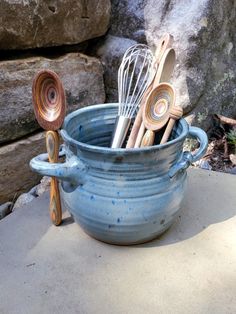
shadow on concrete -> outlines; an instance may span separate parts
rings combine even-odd
[[[66,216],[68,217],[63,217],[62,223],[61,223],[60,227],[66,226],[71,224],[75,222],[73,216]]]

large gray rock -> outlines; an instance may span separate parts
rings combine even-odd
[[[106,93],[106,102],[118,102],[117,80],[118,70],[120,64],[124,53],[129,47],[137,43],[136,41],[124,38],[109,35],[94,48],[96,54],[101,60],[104,67],[104,81]]]
[[[144,9],[147,2],[146,0],[127,1],[129,0],[112,0],[111,13],[111,26],[109,32],[109,34],[120,37],[130,38],[139,42],[147,43],[146,42],[145,26]],[[153,9],[158,5],[157,3]]]
[[[194,0],[188,1],[188,5],[183,1],[171,1],[168,6],[166,1],[160,1],[154,13],[153,7],[157,3],[153,0],[148,0],[145,8],[144,13],[147,30],[147,40],[150,45],[155,45],[160,35],[166,32],[173,34],[175,41],[174,47],[176,48],[178,58],[173,81],[178,93],[177,102],[185,108],[185,113],[190,113],[194,124],[198,124],[208,130],[211,120],[209,117],[212,113],[221,113],[228,116],[236,116],[236,65],[235,61],[236,53],[235,47],[236,37],[235,31],[236,23],[236,2],[229,0],[222,1],[218,0],[214,1],[207,0],[195,1]]]
[[[12,212],[13,203],[11,202],[7,202],[1,205],[0,206],[0,220],[4,218],[6,216]]]
[[[159,40],[164,33],[169,32],[174,36],[174,47],[177,53],[177,62],[172,82],[177,90],[177,103],[184,107],[185,114],[189,114],[189,120],[208,129],[211,120],[209,117],[211,113],[221,113],[228,116],[236,116],[236,51],[235,47],[236,39],[236,2],[230,0],[220,1],[202,0],[198,1],[194,0],[185,1],[175,0],[138,0],[134,2],[125,0],[112,0],[111,28],[109,34],[116,37],[124,37],[142,42],[147,42],[151,48],[155,50]],[[111,68],[113,60],[109,60],[109,72],[117,70],[116,64]],[[116,56],[110,55],[116,61]],[[114,96],[118,92],[114,89]],[[112,95],[108,95],[112,100]]]
[[[24,193],[20,195],[17,199],[14,205],[12,210],[14,211],[15,210],[24,206],[24,205],[29,203],[35,199],[35,198],[32,194],[28,193]]]
[[[29,189],[40,181],[40,176],[32,171],[29,167],[29,163],[30,159],[41,153],[46,152],[45,143],[45,133],[43,132],[36,135],[31,136],[27,138],[9,145],[7,145],[0,147],[0,204],[9,201],[15,201],[21,193],[28,191]]]
[[[105,102],[105,94],[103,80],[103,69],[99,60],[95,58],[86,56],[79,53],[70,53],[55,59],[49,59],[42,57],[34,57],[26,59],[22,59],[11,61],[0,61],[0,144],[21,137],[34,131],[39,128],[34,116],[32,102],[32,94],[31,90],[33,77],[41,69],[53,69],[61,78],[66,91],[67,107],[68,112],[84,106]]]
[[[65,0],[57,1],[53,0],[47,1],[37,0],[39,1],[23,0],[0,0],[0,49],[22,49],[40,47],[47,47],[71,44],[76,44],[84,41],[93,38],[103,35],[107,30],[109,24],[110,12],[110,0],[99,0],[95,1],[91,0]]]

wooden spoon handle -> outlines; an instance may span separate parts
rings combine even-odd
[[[160,144],[163,144],[167,142],[174,126],[175,125],[175,121],[179,119],[183,116],[183,109],[179,106],[174,106],[170,111],[170,119],[168,123],[165,131],[161,140]]]
[[[155,132],[151,130],[147,130],[144,136],[143,137],[141,144],[141,148],[142,147],[152,146],[154,144],[155,136]]]
[[[145,127],[144,123],[142,121],[136,138],[136,139],[135,143],[134,148],[139,148],[141,144],[143,136],[144,136],[146,128]]]
[[[170,135],[175,123],[175,119],[171,118],[170,119],[168,123],[164,133],[161,140],[160,144],[163,144],[167,142],[168,140]]]
[[[62,212],[61,208],[60,195],[58,183],[57,179],[54,177],[52,177],[51,180],[50,199],[49,210],[50,216],[52,223],[56,226],[60,225],[62,221]]]
[[[142,110],[143,105],[141,104],[140,103],[140,107],[135,119],[134,124],[133,124],[131,132],[126,145],[126,148],[131,148],[135,147],[135,142],[139,132],[140,127],[142,123]]]
[[[60,198],[59,188],[57,179],[54,177],[51,178],[50,199],[50,203],[49,207],[50,217],[53,224],[57,226],[61,224],[62,218],[62,214]],[[58,162],[59,148],[59,139],[58,132],[56,131],[47,131],[46,134],[46,145],[49,158],[49,162],[53,163]]]
[[[144,107],[146,100],[152,89],[152,85],[150,83],[150,85],[145,92],[141,101],[138,113],[137,114],[128,139],[126,146],[126,148],[135,148],[140,147],[141,140],[143,136],[144,132],[144,130],[142,124],[143,107]],[[142,132],[142,137],[138,139],[137,136],[138,138],[139,131]],[[139,129],[142,128],[141,130]]]

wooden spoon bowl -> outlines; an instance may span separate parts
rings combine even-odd
[[[170,84],[166,83],[160,83],[157,87],[153,89],[146,101],[143,111],[143,122],[145,127],[148,131],[144,135],[141,146],[148,146],[153,145],[155,132],[161,129],[165,125],[166,125],[170,117],[170,113],[174,105],[175,101],[175,92],[173,88]]]
[[[38,73],[34,79],[32,89],[34,112],[37,120],[41,127],[46,130],[56,130],[60,128],[63,122],[65,115],[65,94],[64,89],[60,80],[58,76],[55,72],[48,70],[43,70]]]

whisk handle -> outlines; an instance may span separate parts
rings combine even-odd
[[[117,116],[115,123],[115,126],[113,135],[112,139],[111,148],[121,148],[122,146],[128,131],[130,124],[131,120],[129,118],[122,116]]]

